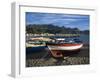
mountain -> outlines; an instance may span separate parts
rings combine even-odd
[[[50,24],[30,24],[32,25],[27,25],[26,28],[26,33],[39,34],[44,33],[57,34],[78,34],[83,33],[88,34],[89,32],[89,30],[81,31],[77,28],[73,28],[62,26],[58,26]]]

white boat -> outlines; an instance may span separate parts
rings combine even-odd
[[[54,57],[63,57],[63,53],[66,53],[67,55],[68,50],[70,52],[74,52],[79,50],[83,47],[83,43],[82,43],[77,40],[75,41],[77,42],[72,41],[66,42],[64,42],[64,39],[57,39],[57,41],[52,43],[47,43],[47,46],[51,52]],[[58,42],[58,40],[59,40],[59,41]]]
[[[71,44],[66,43],[62,44],[58,44],[54,45],[55,44],[50,45],[49,43],[48,48],[51,50],[62,50],[73,51],[79,49],[84,45],[82,44]]]

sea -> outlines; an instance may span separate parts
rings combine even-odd
[[[81,34],[79,38],[79,39],[83,41],[83,43],[88,44],[89,44],[90,38],[90,36],[86,34]]]
[[[69,39],[67,38],[73,39],[77,39],[81,40],[84,44],[89,44],[89,35],[87,34],[81,34],[80,36],[74,37],[58,37],[60,36],[52,37],[53,38],[62,38]]]

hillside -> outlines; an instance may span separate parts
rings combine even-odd
[[[89,30],[80,31],[78,28],[72,28],[61,26],[57,26],[50,24],[34,24],[30,25],[27,25],[26,28],[26,33],[39,34],[44,33],[57,34],[81,34],[79,33],[85,34],[89,34]]]

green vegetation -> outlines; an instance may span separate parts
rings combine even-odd
[[[89,31],[88,30],[82,31],[81,31],[77,28],[71,28],[67,27],[67,28],[64,26],[57,26],[50,24],[33,24],[31,25],[27,25],[26,28],[26,33],[39,34],[49,33],[50,34],[78,34],[82,33],[89,34]]]

